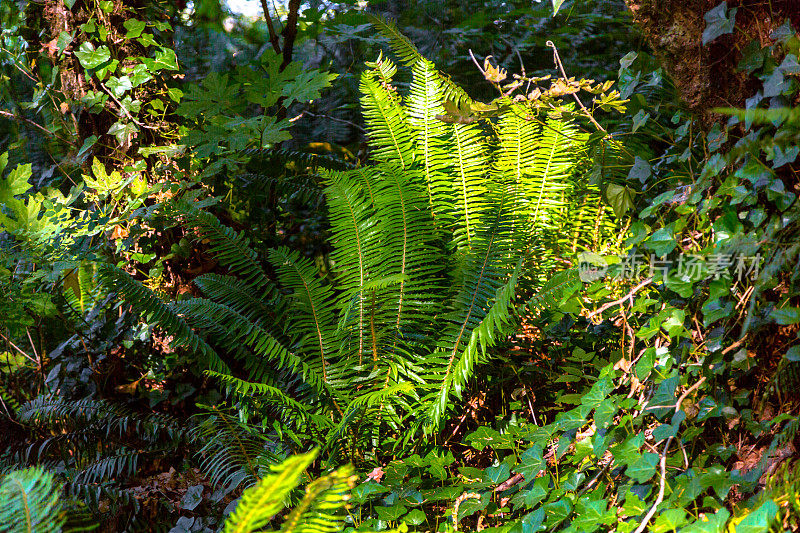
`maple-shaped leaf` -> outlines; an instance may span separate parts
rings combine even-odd
[[[227,74],[221,75],[212,71],[203,81],[201,85],[190,85],[188,91],[184,96],[176,113],[187,118],[195,118],[201,115],[212,116],[231,114],[241,99],[239,98],[240,84],[230,84]]]
[[[308,70],[298,73],[294,80],[289,81],[283,86],[282,94],[287,98],[283,106],[288,106],[295,101],[300,102],[308,102],[320,97],[321,91],[325,88],[330,86],[332,81],[337,77],[337,74],[331,73],[321,72],[317,70]]]

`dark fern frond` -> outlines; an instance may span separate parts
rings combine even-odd
[[[197,233],[199,239],[208,239],[211,253],[234,274],[238,275],[257,292],[270,293],[274,290],[258,259],[257,253],[250,247],[249,239],[243,233],[237,233],[232,229],[221,224],[217,218],[210,213],[196,208],[190,204],[184,203],[176,203],[166,211],[170,215],[180,217],[185,225],[194,229]]]
[[[161,300],[154,292],[135,279],[126,272],[113,265],[104,264],[99,267],[98,273],[100,282],[107,290],[114,291],[123,299],[141,316],[147,321],[158,326],[173,338],[172,346],[185,346],[204,357],[206,362],[212,369],[223,372],[227,371],[227,367],[210,346],[198,336],[172,308]]]
[[[231,308],[219,303],[200,298],[193,298],[172,304],[175,312],[181,315],[198,328],[215,331],[228,345],[240,345],[248,347],[261,359],[275,363],[281,368],[292,372],[301,377],[310,385],[320,392],[325,385],[320,368],[317,364],[309,364],[297,355],[291,352],[278,340],[266,330],[254,324],[245,317]],[[222,372],[230,375],[229,371]]]
[[[256,156],[258,162],[265,163],[288,165],[300,165],[314,169],[319,168],[325,168],[333,170],[346,170],[356,167],[353,163],[347,161],[339,157],[333,155],[278,148],[250,148],[243,150],[247,155]]]
[[[220,485],[232,490],[240,486],[250,486],[263,476],[271,464],[278,462],[277,450],[263,434],[256,432],[253,428],[241,423],[235,417],[215,409],[209,416],[205,416],[192,432],[192,439],[201,446],[198,455],[201,461],[201,466],[213,485]]]

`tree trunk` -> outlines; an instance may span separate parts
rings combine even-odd
[[[756,86],[748,75],[737,70],[744,48],[755,39],[763,47],[772,43],[770,33],[790,19],[795,28],[800,27],[800,0],[774,0],[770,2],[753,0],[734,0],[727,3],[728,9],[737,8],[734,32],[720,36],[704,46],[701,38],[707,24],[704,15],[720,4],[720,0],[626,0],[626,5],[650,46],[674,82],[681,96],[691,110],[707,126],[721,118],[712,111],[714,107],[744,107],[745,99],[753,94]]]

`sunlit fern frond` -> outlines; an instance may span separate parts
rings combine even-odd
[[[436,310],[441,304],[441,295],[445,284],[441,259],[443,251],[432,244],[437,235],[424,190],[396,165],[385,164],[376,167],[377,172],[372,175],[375,189],[381,191],[376,197],[376,210],[380,215],[379,228],[381,255],[378,263],[379,275],[384,278],[397,277],[398,283],[389,284],[383,289],[375,289],[380,308],[376,310],[372,318],[376,323],[372,328],[387,329],[401,334],[404,329],[419,328]]]
[[[562,223],[561,235],[565,237],[564,241],[559,243],[562,255],[584,251],[601,251],[600,247],[606,243],[617,241],[618,224],[611,207],[606,204],[601,195],[599,187],[590,185],[580,188],[576,188],[571,197],[566,216]]]
[[[361,365],[367,346],[369,333],[365,289],[380,260],[379,234],[376,213],[357,182],[350,173],[329,172],[324,175],[328,186],[326,190],[334,250],[332,257],[337,273],[337,288],[343,292],[339,300],[340,311],[346,310],[350,305],[351,300],[356,299],[355,312],[352,325],[353,350],[347,357]]]
[[[395,88],[390,85],[392,79],[387,77],[395,71],[389,59],[379,56],[375,69],[366,71],[362,74],[360,86],[362,109],[372,149],[371,157],[378,161],[396,162],[406,169],[410,168],[414,159],[414,136],[408,122],[408,117],[402,104],[402,100]]]
[[[336,326],[333,291],[329,284],[324,284],[313,263],[298,252],[283,247],[269,251],[269,259],[277,271],[282,286],[292,291],[288,298],[287,315],[291,320],[287,333],[295,339],[293,343],[298,351],[317,361],[324,381],[329,381],[329,367],[337,355],[334,343]]]
[[[482,224],[482,218],[487,208],[487,196],[490,189],[487,185],[488,156],[485,136],[477,124],[451,124],[450,162],[451,168],[451,186],[455,199],[456,227],[453,238],[461,250],[468,249],[473,245],[473,241]]]
[[[444,316],[446,320],[443,333],[438,337],[436,360],[431,369],[436,371],[428,381],[436,384],[436,390],[429,398],[428,423],[436,427],[442,422],[450,393],[460,394],[461,388],[479,360],[478,343],[484,355],[487,346],[491,346],[496,339],[495,328],[511,322],[509,304],[514,294],[521,265],[520,252],[514,253],[509,241],[512,234],[512,222],[507,207],[508,200],[500,199],[487,216],[491,216],[491,222],[476,233],[475,244],[461,267],[460,285],[451,305],[451,311]]]
[[[542,126],[527,117],[527,112],[522,106],[512,105],[510,111],[502,115],[498,121],[496,128],[498,143],[498,148],[495,152],[492,167],[492,173],[496,176],[496,180],[506,190],[513,202],[513,208],[519,220],[517,229],[522,233],[529,231],[532,221],[528,219],[526,215],[530,209],[527,185],[530,180],[526,177],[534,171],[537,159],[537,151],[542,133]],[[527,240],[525,236],[520,236]]]
[[[571,186],[570,178],[575,169],[578,159],[578,153],[584,141],[582,136],[575,125],[563,119],[547,118],[538,139],[533,160],[527,168],[523,176],[524,193],[527,201],[527,217],[531,225],[542,231],[557,229],[560,222],[566,215]]]
[[[449,126],[435,117],[446,113],[443,106],[444,94],[441,80],[433,64],[424,59],[420,59],[413,65],[413,77],[407,102],[409,123],[416,133],[416,144],[417,162],[426,186],[430,208],[438,227],[450,229],[453,218],[452,207],[455,195],[448,176],[448,170],[451,164],[448,144]]]
[[[59,497],[61,489],[51,473],[43,471],[39,466],[22,470],[17,470],[3,476],[0,482],[0,523],[5,531],[12,533],[39,533],[60,532],[65,521],[65,517]]]
[[[272,467],[270,473],[259,480],[257,484],[244,492],[238,504],[225,523],[224,533],[247,533],[265,528],[276,514],[284,508],[284,503],[289,495],[299,484],[304,470],[316,459],[317,451],[290,457],[281,463]]]
[[[369,14],[367,16],[369,21],[378,32],[389,41],[389,44],[393,51],[406,66],[412,66],[417,62],[424,59],[414,44],[404,35],[399,31],[395,23],[380,16]],[[472,101],[467,94],[460,86],[451,81],[449,77],[437,72],[442,84],[445,98],[458,104]]]
[[[281,528],[281,533],[335,533],[343,530],[345,526],[346,510],[347,503],[350,498],[350,492],[358,479],[352,466],[347,465],[311,482],[306,488],[303,498],[286,518]]]

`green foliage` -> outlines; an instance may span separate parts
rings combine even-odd
[[[284,502],[300,482],[304,470],[313,462],[317,455],[316,450],[308,453],[290,457],[278,465],[272,467],[271,472],[260,480],[257,484],[245,491],[235,509],[226,521],[224,529],[225,533],[251,532],[265,527],[284,506]],[[284,520],[280,532],[321,533],[340,531],[344,522],[340,512],[345,506],[354,480],[352,467],[342,467],[329,474],[312,481],[306,488],[304,496]]]
[[[59,499],[59,487],[51,473],[43,471],[39,466],[9,473],[0,478],[0,518],[4,525],[4,530],[15,533],[39,533],[60,532],[65,519]]]

